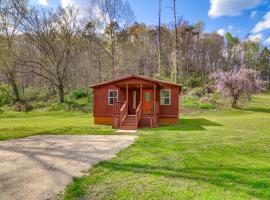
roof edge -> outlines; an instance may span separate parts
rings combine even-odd
[[[95,84],[91,85],[90,84],[90,88],[98,87],[99,86],[106,85],[111,83],[120,81],[131,78],[138,78],[143,80],[155,82],[160,83],[164,83],[170,85],[172,85],[182,88],[182,85],[174,83],[173,83],[166,81],[156,79],[147,77],[146,76],[138,75],[133,75],[135,74],[131,75],[125,76],[118,78],[114,79],[100,83]]]

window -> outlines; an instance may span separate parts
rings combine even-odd
[[[171,105],[171,90],[161,90],[160,93],[160,104],[163,105]]]
[[[108,103],[109,105],[113,105],[114,101],[118,101],[118,91],[116,90],[109,90],[108,93]]]
[[[151,98],[151,96],[150,92],[144,92],[144,98],[145,102],[150,102]]]

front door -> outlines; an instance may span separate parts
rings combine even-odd
[[[153,112],[154,99],[153,90],[143,90],[143,112],[144,114],[148,114],[153,113]]]

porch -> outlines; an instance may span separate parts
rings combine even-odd
[[[155,84],[157,83],[151,84],[145,84],[139,83],[141,84],[121,84],[115,85],[118,89],[118,94],[114,93],[113,102],[113,113],[112,118],[113,120],[112,127],[127,130],[135,130],[141,127],[158,127],[159,104],[157,92],[160,88]]]

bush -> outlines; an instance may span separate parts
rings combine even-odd
[[[48,100],[50,96],[48,88],[36,88],[28,87],[30,88],[25,88],[24,93],[24,97],[23,97],[25,101],[29,102],[34,101],[46,101]]]
[[[193,76],[191,76],[189,77],[184,80],[183,79],[183,84],[187,86],[192,88],[202,86],[204,82],[204,79],[201,77]]]
[[[203,97],[205,94],[204,90],[200,87],[196,88],[195,88],[191,90],[188,94],[188,96],[190,96]]]
[[[8,93],[8,86],[0,86],[0,107],[5,105],[9,103],[10,103],[11,99],[9,94]]]
[[[49,104],[49,102],[37,101],[36,102],[32,102],[30,103],[34,110],[35,109],[46,108]]]
[[[198,103],[198,107],[201,109],[212,109],[216,108],[216,106],[212,104],[208,103],[200,103],[199,105]]]
[[[182,101],[182,105],[186,107],[188,107],[200,109],[213,109],[217,107],[215,104],[215,100],[211,99],[213,98],[204,97],[200,98],[196,96],[185,96]]]
[[[33,107],[29,104],[20,102],[16,102],[18,103],[15,103],[13,107],[15,111],[22,112],[27,112],[33,109]]]
[[[66,103],[54,103],[50,105],[48,109],[50,111],[57,111],[68,110],[68,107]]]
[[[71,94],[71,98],[72,97],[76,99],[84,98],[87,97],[87,92],[81,89],[82,90],[77,90],[72,92]]]

